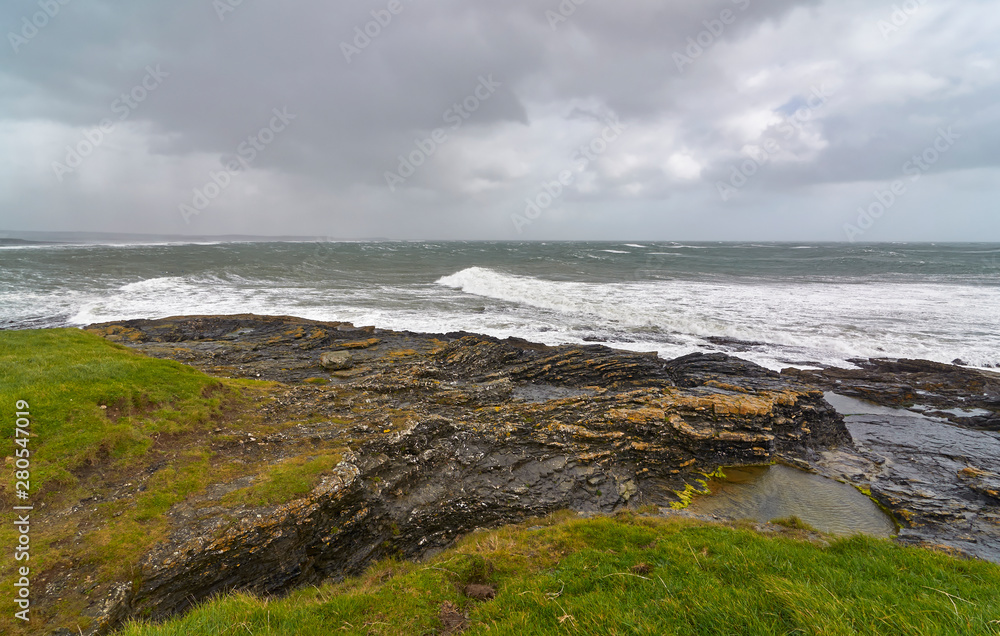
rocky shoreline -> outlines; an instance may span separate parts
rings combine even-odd
[[[917,487],[901,486],[884,454],[891,445],[866,432],[878,422],[844,419],[823,396],[833,382],[841,395],[876,395],[875,381],[899,372],[850,379],[788,369],[781,374],[723,354],[694,354],[672,360],[595,345],[555,347],[464,333],[420,334],[293,318],[244,315],[166,318],[94,325],[87,330],[155,357],[175,359],[217,376],[251,378],[281,383],[283,397],[269,406],[274,418],[303,422],[262,439],[236,440],[234,431],[219,428],[216,453],[280,459],[326,448],[342,449],[342,461],[306,496],[278,506],[222,506],[223,496],[244,484],[221,483],[170,510],[171,538],[141,559],[141,575],[110,590],[92,608],[97,633],[130,617],[167,618],[214,594],[237,588],[267,595],[358,572],[374,560],[389,556],[420,558],[444,549],[463,533],[567,509],[607,514],[623,508],[668,509],[719,466],[786,463],[842,479],[866,489],[902,522],[905,540],[962,547],[992,543],[998,535],[994,486],[996,454],[947,455],[956,467],[968,459],[965,491],[944,490],[939,495],[970,503],[951,516],[930,514]],[[985,396],[965,396],[968,404],[993,415],[976,414],[975,426],[988,429],[1000,410],[989,375]],[[948,385],[957,392],[972,386],[970,377]],[[926,461],[940,462],[942,447],[927,452]]]
[[[925,360],[853,360],[858,369],[784,370],[783,375],[826,389],[829,401],[842,413],[855,444],[824,453],[812,467],[822,474],[854,484],[891,511],[902,525],[898,538],[902,542],[942,547],[962,554],[1000,562],[1000,433],[1000,374],[927,361]]]

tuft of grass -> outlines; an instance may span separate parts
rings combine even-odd
[[[262,599],[239,593],[205,603],[186,616],[160,625],[133,623],[124,628],[123,636],[187,636],[252,633],[260,636],[350,634],[431,634],[444,632],[442,608],[452,607],[469,616],[465,635],[632,634],[726,635],[815,634],[1000,634],[1000,607],[994,602],[1000,592],[1000,567],[990,563],[958,560],[939,553],[862,536],[834,540],[826,547],[784,536],[766,536],[749,530],[685,520],[625,515],[584,519],[564,514],[557,518],[468,535],[453,548],[424,563],[380,562],[359,577],[297,591],[282,599]],[[478,600],[464,596],[467,583],[486,583],[497,590],[494,600]]]
[[[791,516],[771,519],[769,523],[785,527],[790,529],[801,530],[809,532],[819,532],[815,528],[795,515]]]
[[[687,508],[695,496],[701,494],[711,494],[706,480],[698,479],[694,480],[698,482],[699,486],[695,486],[687,482],[684,489],[680,491],[673,491],[678,498],[678,501],[670,503],[670,508],[677,510],[681,510]]]
[[[281,462],[273,466],[262,475],[254,485],[228,493],[222,500],[223,505],[244,504],[254,506],[272,505],[285,502],[307,494],[316,486],[322,473],[330,470],[341,461],[342,455],[338,452],[328,452],[312,457],[299,456]]]
[[[673,492],[678,497],[678,501],[673,502],[669,505],[672,509],[681,510],[688,507],[696,495],[704,495],[711,494],[711,490],[709,485],[709,481],[715,479],[725,479],[726,476],[724,472],[723,467],[719,466],[713,471],[708,473],[700,472],[706,479],[695,479],[698,486],[686,482],[684,490]]]

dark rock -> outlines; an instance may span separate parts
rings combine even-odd
[[[277,421],[290,421],[294,410],[312,423],[267,439],[268,457],[292,457],[321,443],[347,447],[342,460],[308,495],[279,506],[219,509],[218,497],[237,486],[220,484],[198,502],[183,502],[170,509],[171,537],[141,558],[141,573],[126,595],[104,610],[109,626],[130,615],[162,620],[214,594],[238,589],[268,595],[362,571],[371,561],[387,557],[419,558],[447,547],[458,537],[477,528],[503,525],[567,508],[600,514],[643,505],[668,506],[687,484],[722,465],[764,464],[782,457],[805,461],[821,450],[851,442],[842,420],[818,390],[750,363],[720,354],[696,354],[668,362],[652,354],[618,351],[599,345],[549,347],[524,341],[463,334],[436,335],[386,331],[282,317],[230,316],[135,321],[91,326],[90,330],[154,356],[181,359],[212,374],[286,382],[285,395],[270,406]],[[377,332],[380,345],[350,349],[359,373],[319,386],[302,383],[320,373],[320,350],[366,339]],[[347,416],[349,424],[336,425],[315,414],[328,413],[327,420]]]
[[[872,496],[895,516],[903,527],[898,537],[901,541],[929,545],[945,545],[965,554],[1000,562],[1000,511],[997,507],[997,473],[1000,469],[1000,438],[990,432],[963,429],[942,421],[911,415],[876,414],[851,416],[844,418],[857,446],[854,450],[847,446],[821,453],[821,458],[812,464],[822,473],[835,478],[841,478],[871,492]]]
[[[968,555],[1000,561],[1000,512],[997,508],[997,475],[1000,471],[1000,439],[995,432],[1000,430],[1000,374],[930,361],[902,359],[856,359],[857,369],[783,370],[781,375],[823,387],[836,394],[863,401],[849,411],[856,414],[845,418],[857,449],[844,446],[832,453],[823,453],[823,460],[813,464],[829,476],[841,478],[871,492],[873,497],[896,516],[903,527],[899,537],[901,541],[948,547]]]
[[[741,352],[749,351],[758,347],[765,346],[766,343],[755,341],[748,341],[735,338],[720,336],[709,336],[704,338],[706,341],[721,347],[725,347],[729,350]]]
[[[994,504],[1000,504],[1000,477],[997,473],[980,469],[970,465],[958,472],[959,478],[966,482],[969,488],[985,496]],[[1000,462],[990,462],[997,465]]]
[[[819,370],[784,369],[781,374],[799,381],[816,385],[839,394],[894,408],[907,408],[923,413],[930,413],[963,427],[998,431],[1000,427],[1000,374],[930,361],[902,359],[856,359],[850,361],[861,368],[847,369],[832,367]]]
[[[681,386],[696,386],[708,380],[715,380],[721,377],[743,377],[759,379],[777,379],[779,374],[751,362],[732,357],[721,353],[708,354],[697,352],[663,363],[676,383]]]

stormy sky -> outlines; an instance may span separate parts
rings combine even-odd
[[[6,0],[0,11],[0,231],[46,230],[207,235],[240,234],[443,239],[1000,240],[1000,3],[995,0],[616,0],[371,0],[348,2],[236,0],[131,0]]]

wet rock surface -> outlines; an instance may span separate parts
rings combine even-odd
[[[969,428],[1000,431],[1000,373],[986,371],[922,360],[896,359],[856,359],[852,361],[859,369],[845,369],[832,367],[820,370],[784,369],[782,375],[846,396],[893,408],[904,408],[920,413],[946,419],[957,425]]]
[[[843,415],[855,445],[822,452],[811,468],[826,476],[848,482],[867,493],[892,514],[901,526],[897,539],[902,542],[940,548],[955,553],[1000,562],[1000,499],[996,498],[1000,463],[1000,434],[993,431],[964,428],[944,419],[871,403],[829,392],[825,398]]]
[[[160,620],[216,593],[236,589],[271,595],[360,571],[374,559],[390,556],[422,557],[445,548],[463,533],[568,508],[593,514],[642,505],[668,506],[689,483],[721,465],[763,464],[780,458],[799,463],[817,461],[823,452],[851,443],[843,421],[818,390],[753,364],[719,354],[695,354],[667,362],[652,354],[618,351],[598,345],[550,347],[515,339],[502,340],[470,334],[417,334],[290,318],[246,316],[176,318],[94,325],[89,330],[153,356],[180,360],[215,375],[282,382],[281,397],[269,406],[275,421],[296,419],[300,423],[262,439],[234,441],[232,431],[211,448],[221,456],[236,451],[274,460],[329,448],[341,449],[343,458],[308,495],[274,507],[223,502],[242,484],[217,484],[171,509],[172,536],[141,559],[141,572],[122,595],[102,608],[101,630],[130,615]],[[350,351],[351,369],[329,370],[320,363],[324,352]]]
[[[855,450],[844,448],[823,453],[823,458],[815,464],[819,471],[832,477],[845,479],[858,487],[869,490],[874,498],[893,513],[902,525],[898,539],[904,542],[932,546],[944,546],[960,553],[1000,562],[1000,500],[996,496],[997,477],[1000,470],[1000,437],[996,433],[966,430],[946,422],[920,417],[881,414],[877,415],[852,415],[844,418],[857,446]]]
[[[1000,562],[1000,489],[1000,374],[992,372],[921,360],[852,360],[859,369],[783,370],[781,375],[828,389],[827,399],[843,415],[854,442],[854,449],[846,445],[824,455],[813,467],[823,474],[845,480],[866,491],[894,515],[902,527],[898,539],[904,542],[943,547],[959,553]]]

